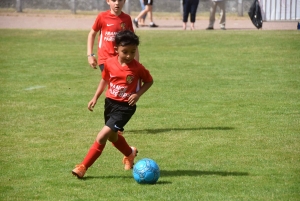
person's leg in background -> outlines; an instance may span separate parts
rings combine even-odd
[[[190,15],[191,26],[191,30],[195,30],[195,27],[196,15],[199,2],[199,0],[193,0],[191,4]]]
[[[209,30],[213,29],[215,20],[215,15],[217,4],[215,1],[212,1],[212,4],[210,10],[209,24],[207,30]]]
[[[219,25],[220,23],[220,28],[223,30],[227,30],[225,29],[226,17],[225,2],[226,1],[220,1],[219,0],[218,5],[220,9],[220,20]]]

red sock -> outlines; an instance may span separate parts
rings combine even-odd
[[[128,156],[132,153],[132,149],[131,148],[128,144],[125,139],[122,135],[118,135],[118,139],[117,141],[112,143],[122,154],[123,152],[123,155]]]
[[[106,144],[102,145],[95,141],[93,145],[91,147],[83,161],[82,164],[84,164],[86,168],[89,168],[97,159],[101,154],[103,150],[104,149]]]

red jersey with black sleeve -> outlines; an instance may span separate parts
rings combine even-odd
[[[130,16],[122,12],[119,16],[112,14],[110,10],[107,11],[99,13],[92,27],[92,29],[96,32],[100,31],[100,34],[98,40],[98,64],[104,64],[104,63],[106,59],[116,55],[115,48],[114,50],[115,42],[115,35],[120,31],[125,30],[129,30],[134,31],[133,28],[131,18]]]
[[[106,92],[106,97],[117,101],[124,102],[128,102],[128,98],[129,98],[131,94],[135,93],[140,90],[141,84],[141,79],[144,82],[152,82],[153,79],[150,73],[144,66],[134,59],[129,63],[125,66],[121,66],[118,60],[118,56],[116,56],[106,60],[104,64],[104,69],[102,73],[102,78],[108,82],[108,88]]]

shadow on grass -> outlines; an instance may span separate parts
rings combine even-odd
[[[207,171],[187,170],[160,170],[160,177],[171,177],[190,176],[199,176],[208,175],[227,176],[249,176],[249,173],[245,172],[239,172],[219,171]],[[81,180],[100,179],[133,179],[132,175],[125,176],[115,175],[108,175],[106,176],[87,176],[81,179]],[[164,181],[160,181],[162,182],[158,182],[158,184],[167,184],[172,182]]]
[[[188,170],[161,170],[160,172],[160,176],[163,177],[172,177],[189,176],[196,176],[209,175],[226,176],[249,176],[249,173],[245,172],[237,172],[219,171],[206,171]]]
[[[133,176],[116,176],[111,175],[107,176],[87,176],[83,178],[79,179],[85,181],[87,180],[100,179],[104,180],[102,179],[128,179],[133,180]],[[154,185],[163,185],[169,184],[173,183],[169,181],[164,181],[158,180],[157,183],[153,184]]]
[[[178,131],[185,131],[202,130],[232,130],[235,128],[233,127],[201,127],[197,128],[172,128],[156,129],[152,129],[134,130],[126,130],[125,133],[137,134],[144,133],[151,134],[155,134],[163,132]]]
[[[121,179],[119,178],[124,179],[132,179],[134,178],[130,175],[131,176],[127,175],[129,176],[112,175],[109,175],[105,176],[87,176],[81,179],[83,180],[98,179]]]
[[[172,182],[168,181],[161,181],[159,179],[155,185],[161,185],[168,184],[172,184]]]

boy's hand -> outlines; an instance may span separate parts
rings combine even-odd
[[[136,94],[132,94],[128,99],[128,104],[131,106],[135,105],[139,99],[140,98],[139,95]]]
[[[88,109],[91,111],[93,111],[93,109],[97,102],[97,100],[93,98],[88,104]]]
[[[97,59],[93,56],[89,56],[88,58],[88,62],[91,67],[95,69],[97,69]]]

